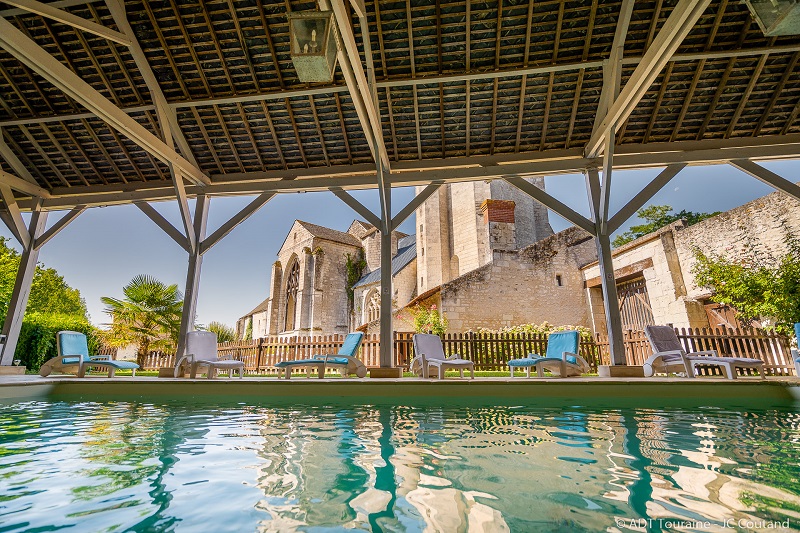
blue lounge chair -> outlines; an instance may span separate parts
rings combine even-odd
[[[543,377],[545,369],[562,377],[578,376],[590,370],[590,364],[578,354],[578,350],[580,338],[578,331],[563,331],[549,334],[545,358],[533,353],[524,358],[510,360],[508,364],[513,378],[515,368],[526,368],[526,377],[530,377],[531,368],[536,368],[538,377]]]
[[[800,377],[800,351],[792,348],[792,360],[793,358],[796,374],[796,376]],[[794,326],[796,341],[798,342],[798,346],[800,349],[800,323],[795,323]]]
[[[89,356],[87,338],[83,333],[71,331],[59,331],[57,335],[57,344],[58,356],[51,359],[42,365],[40,369],[40,375],[45,377],[54,372],[66,372],[77,371],[78,377],[84,377],[87,369],[91,367],[104,369],[108,371],[108,376],[113,377],[117,369],[131,370],[135,377],[135,372],[140,366],[133,362],[112,360],[109,355]]]
[[[286,379],[290,379],[292,368],[306,368],[310,377],[312,369],[317,368],[318,378],[324,378],[326,367],[338,368],[345,377],[352,375],[362,378],[367,375],[367,368],[356,356],[364,336],[363,332],[354,332],[347,335],[342,346],[337,354],[316,355],[309,359],[279,362],[275,366],[279,371],[279,378],[282,372]]]

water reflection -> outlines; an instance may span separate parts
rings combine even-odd
[[[800,523],[800,415],[796,410],[650,409],[601,409],[582,406],[419,407],[402,405],[316,406],[195,406],[178,403],[106,402],[28,402],[0,407],[0,476],[4,487],[0,501],[0,531],[78,527],[82,530],[168,531],[183,530],[335,531],[345,529],[383,531],[610,531],[623,530],[656,531],[672,529],[670,520],[686,520],[679,529],[692,529],[691,520],[711,525],[693,529],[730,530],[730,525],[778,523],[796,531]]]

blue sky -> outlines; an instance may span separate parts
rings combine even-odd
[[[39,260],[47,266],[56,268],[85,297],[92,322],[100,326],[109,320],[100,301],[101,296],[122,297],[122,287],[137,274],[150,274],[167,283],[176,283],[183,289],[188,255],[133,205],[88,209],[42,249]],[[267,297],[271,267],[280,246],[295,218],[345,231],[357,215],[330,193],[280,194],[205,254],[202,271],[198,305],[198,323],[218,321],[233,326],[237,318],[246,313]],[[725,211],[771,192],[771,188],[727,165],[687,167],[649,202],[672,205],[676,210],[707,211]],[[547,177],[547,191],[577,211],[589,216],[583,175]],[[658,173],[659,169],[614,172],[612,179],[612,213],[630,199],[638,190]],[[210,204],[208,234],[251,201],[253,197],[213,198]],[[788,179],[798,181],[800,161],[783,161],[763,164]],[[177,205],[173,201],[152,204],[176,226],[180,227]],[[393,204],[396,212],[414,196],[413,188],[402,188],[393,190]],[[353,193],[361,202],[378,211],[377,191],[361,191]],[[550,222],[556,232],[570,224],[551,212]],[[412,234],[415,226],[413,216],[401,226],[400,230]],[[62,213],[50,213],[48,226],[56,222]],[[11,237],[6,227],[0,225],[0,235]],[[633,217],[620,231],[637,222]]]

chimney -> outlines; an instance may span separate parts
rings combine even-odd
[[[508,251],[516,249],[515,221],[514,209],[515,211],[515,202],[508,200],[487,199],[481,205],[481,210],[488,233],[488,241],[490,250],[495,250]]]

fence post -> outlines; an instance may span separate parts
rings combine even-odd
[[[256,369],[257,373],[261,371],[263,360],[262,361],[263,355],[263,348],[264,338],[259,338],[258,343],[257,350]]]

